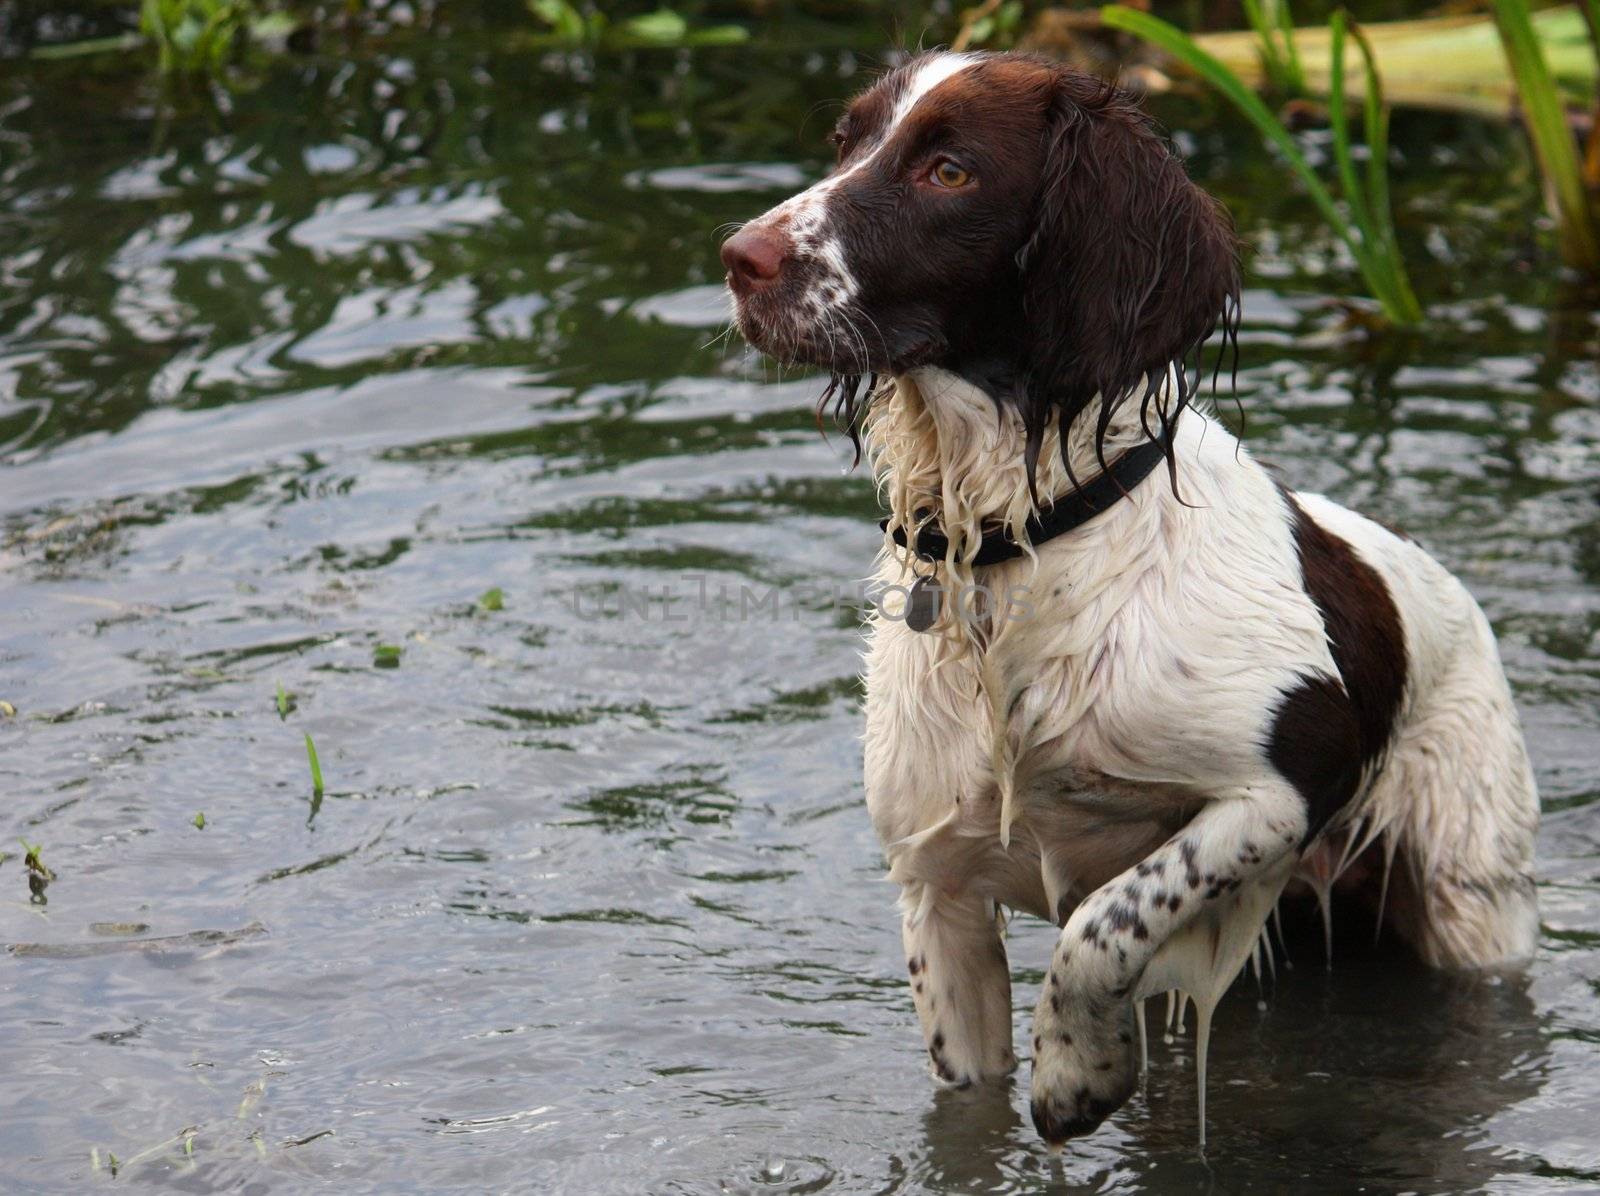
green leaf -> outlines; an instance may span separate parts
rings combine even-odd
[[[252,40],[262,41],[286,38],[295,32],[301,25],[300,20],[290,13],[281,11],[266,14],[249,21],[248,32]]]
[[[55,879],[55,874],[41,859],[42,844],[30,844],[24,839],[18,839],[24,849],[24,867],[26,871],[43,880],[50,881]]]
[[[651,13],[632,18],[622,23],[618,28],[628,36],[644,41],[659,44],[679,44],[688,32],[688,24],[682,16],[668,9],[663,8]]]
[[[683,44],[689,46],[708,46],[741,44],[749,40],[750,35],[748,30],[739,25],[720,25],[692,31],[685,36]]]
[[[324,789],[323,777],[316,748],[310,734],[306,733],[304,737],[314,794],[318,799],[323,795]]]
[[[1525,120],[1558,225],[1563,256],[1570,265],[1600,273],[1600,231],[1589,199],[1561,95],[1551,76],[1533,24],[1528,0],[1493,0],[1495,19],[1523,108]]]
[[[491,588],[483,593],[478,600],[479,604],[484,610],[494,612],[501,611],[504,605],[502,589],[498,586]]]
[[[1330,121],[1336,167],[1342,188],[1356,224],[1364,233],[1357,253],[1359,261],[1371,246],[1370,232],[1372,224],[1362,189],[1357,181],[1351,152],[1344,90],[1346,23],[1346,14],[1343,9],[1333,12],[1330,21]]]
[[[170,41],[175,48],[186,53],[192,52],[197,44],[203,28],[202,24],[192,16],[187,16],[170,32]]]
[[[550,27],[559,40],[581,45],[586,39],[587,27],[582,13],[572,4],[564,0],[527,0],[527,5],[531,13]]]
[[[401,646],[390,644],[377,644],[374,649],[373,667],[384,668],[398,668],[401,660],[402,650]]]
[[[76,42],[37,47],[30,52],[30,57],[39,60],[61,60],[113,52],[124,52],[145,45],[146,38],[137,33],[126,33],[121,35],[90,39]]]
[[[192,823],[197,829],[204,830],[206,825],[206,820],[204,812],[197,812],[192,821]]]
[[[1280,35],[1283,40],[1287,71],[1287,80],[1293,94],[1304,94],[1306,87],[1304,75],[1295,41],[1292,17],[1288,0],[1271,0],[1277,16]]]
[[[1388,269],[1395,307],[1405,315],[1401,322],[1416,322],[1422,318],[1422,311],[1409,280],[1395,230],[1388,176],[1389,130],[1390,111],[1384,100],[1381,81],[1373,48],[1363,29],[1352,18],[1349,29],[1363,57],[1366,80],[1364,119],[1368,145],[1367,204],[1374,226],[1367,232]]]

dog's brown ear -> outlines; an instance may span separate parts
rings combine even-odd
[[[1023,413],[1032,439],[1058,411],[1064,426],[1099,397],[1098,429],[1102,433],[1117,405],[1132,392],[1150,396],[1173,364],[1189,362],[1221,323],[1226,334],[1236,329],[1240,287],[1233,227],[1224,209],[1189,179],[1181,162],[1130,98],[1101,80],[1062,71],[1048,117],[1044,164],[1036,202],[1034,233],[1019,254],[1029,346]],[[1188,396],[1186,378],[1176,399],[1179,408]]]

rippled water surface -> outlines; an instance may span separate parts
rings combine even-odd
[[[1150,1090],[1053,1166],[1033,1141],[1021,1084],[1004,1094],[933,1090],[903,979],[896,916],[859,791],[858,626],[816,590],[862,577],[878,540],[872,489],[813,428],[814,378],[784,377],[722,341],[716,226],[757,212],[819,171],[830,109],[890,42],[872,29],[852,48],[808,29],[797,45],[585,58],[541,55],[491,27],[283,60],[219,107],[171,109],[138,75],[9,62],[0,78],[0,694],[18,713],[0,719],[0,1039],[0,1190],[64,1192],[97,1180],[185,1190],[720,1192],[1110,1190],[1537,1191],[1600,1185],[1600,327],[1593,300],[1555,277],[1519,141],[1475,122],[1403,114],[1396,123],[1399,220],[1433,319],[1423,333],[1371,342],[1349,332],[1328,297],[1356,287],[1311,213],[1238,125],[1198,97],[1161,103],[1197,175],[1234,208],[1251,254],[1240,392],[1250,446],[1292,477],[1406,527],[1462,575],[1494,620],[1528,730],[1547,812],[1541,844],[1542,948],[1526,978],[1474,981],[1429,975],[1343,910],[1332,975],[1306,936],[1262,1005],[1246,979],[1218,1011],[1208,1158],[1196,1155],[1191,1040],[1154,1044]],[[1012,930],[1020,1043],[1049,945],[1049,928],[1021,919]],[[39,844],[57,879],[31,900],[17,839]],[[303,746],[314,735],[328,791],[314,801]],[[783,601],[739,616],[740,586]]]

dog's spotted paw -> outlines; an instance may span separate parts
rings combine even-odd
[[[1095,1003],[1073,999],[1058,985],[1047,985],[1035,1016],[1031,1114],[1036,1128],[1046,1142],[1056,1147],[1069,1138],[1089,1134],[1129,1098],[1137,1085],[1137,1060],[1134,1048],[1132,1003],[1121,1000],[1096,1007]]]
[[[966,1088],[973,1084],[1003,1080],[1015,1070],[1018,1061],[1008,1044],[993,1052],[993,1058],[984,1059],[978,1044],[962,1041],[948,1042],[943,1032],[936,1030],[928,1044],[931,1074],[942,1087]]]

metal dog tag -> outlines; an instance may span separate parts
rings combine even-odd
[[[941,591],[932,574],[918,577],[909,590],[906,607],[905,624],[914,632],[927,632],[938,619]]]

